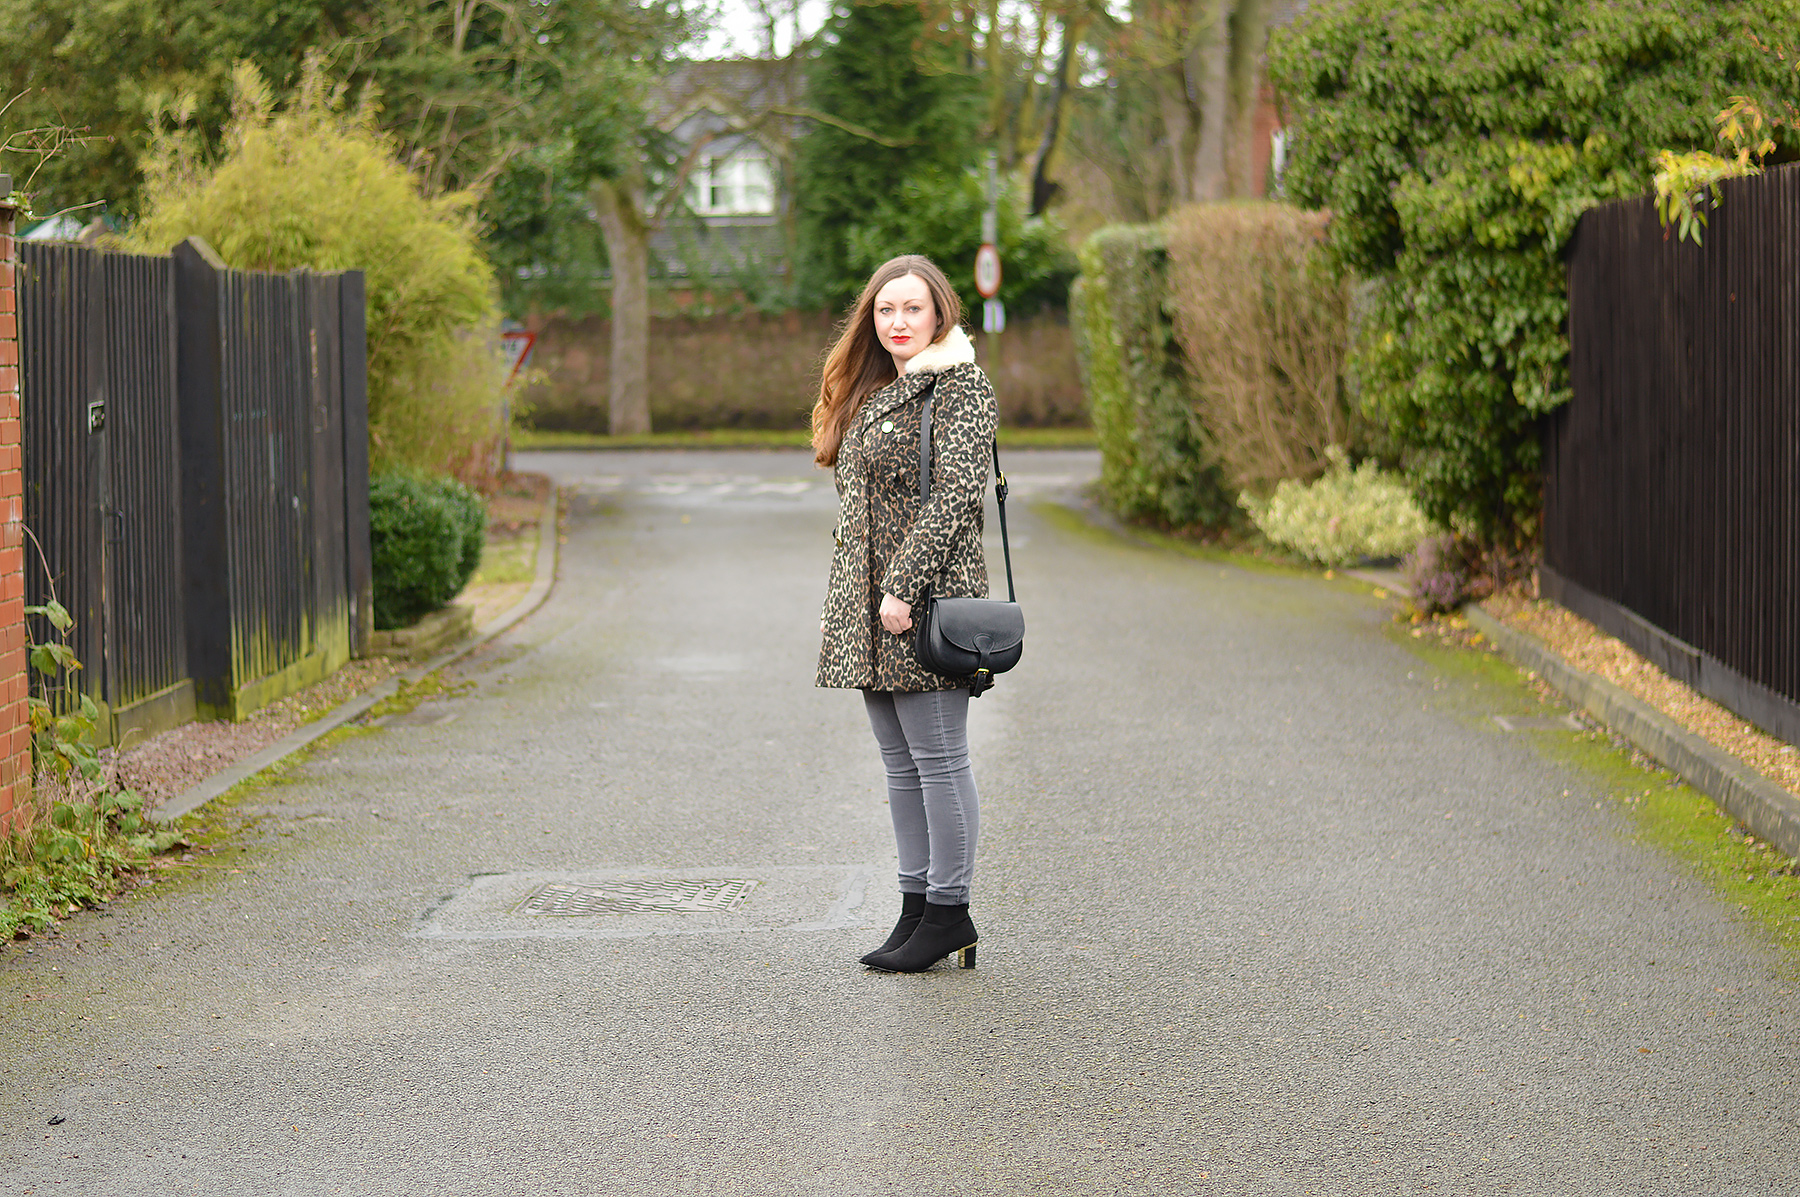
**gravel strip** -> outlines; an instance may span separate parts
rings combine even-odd
[[[1483,600],[1483,606],[1492,616],[1537,637],[1572,665],[1617,685],[1790,791],[1800,792],[1800,751],[1670,677],[1613,636],[1609,636],[1589,622],[1555,603],[1502,593]]]
[[[353,660],[325,680],[259,710],[242,722],[193,722],[165,732],[110,756],[119,785],[137,790],[150,809],[201,782],[214,773],[231,766],[405,668],[407,663],[382,658]]]
[[[231,767],[408,667],[410,663],[379,657],[351,661],[327,679],[257,711],[241,723],[195,721],[119,751],[102,753],[112,766],[118,785],[137,790],[150,809],[184,792],[218,772]],[[498,492],[489,498],[490,538],[503,539],[534,535],[552,484],[543,474],[511,474],[504,479]],[[458,600],[474,607],[477,627],[509,609],[530,590],[530,582],[470,586]]]

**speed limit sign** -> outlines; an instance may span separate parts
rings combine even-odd
[[[975,282],[978,293],[984,298],[993,298],[1000,288],[1002,275],[1000,258],[996,247],[991,243],[985,243],[979,248],[975,262]]]

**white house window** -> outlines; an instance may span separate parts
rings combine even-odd
[[[725,215],[768,214],[774,212],[774,197],[771,173],[767,157],[760,154],[743,154],[720,158],[703,158],[690,175],[689,204],[700,215]]]

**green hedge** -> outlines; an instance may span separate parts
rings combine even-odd
[[[386,474],[373,477],[370,484],[370,513],[375,627],[384,630],[407,626],[424,615],[443,607],[461,591],[480,563],[488,518],[484,501],[477,493],[449,478],[402,474]]]
[[[1102,454],[1102,489],[1107,503],[1122,516],[1178,527],[1226,528],[1239,524],[1242,516],[1224,478],[1213,440],[1197,415],[1193,390],[1168,309],[1168,258],[1165,234],[1160,226],[1111,226],[1094,233],[1080,250],[1082,274],[1070,298],[1083,381]]]

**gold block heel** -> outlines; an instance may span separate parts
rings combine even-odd
[[[957,951],[956,956],[956,964],[959,969],[973,970],[976,966],[976,945],[970,945]]]

